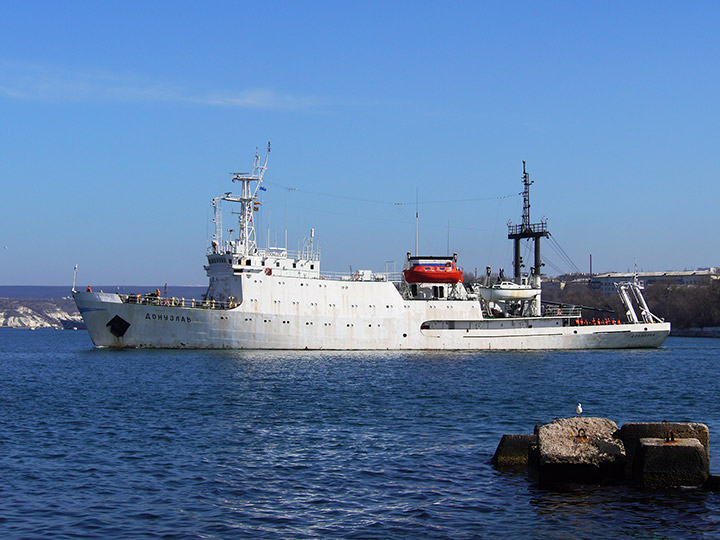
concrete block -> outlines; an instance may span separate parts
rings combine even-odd
[[[632,468],[635,461],[635,454],[639,444],[639,440],[643,438],[652,438],[665,439],[671,431],[676,439],[695,438],[704,446],[707,459],[709,463],[709,431],[707,425],[700,423],[678,422],[651,422],[646,423],[627,423],[622,426],[619,436],[623,441],[627,455],[626,468],[625,474],[627,478],[633,478]]]
[[[703,485],[709,476],[709,466],[706,449],[698,439],[692,438],[676,439],[668,442],[665,438],[641,438],[636,449],[633,467],[633,478],[642,487],[656,489]]]
[[[599,483],[614,481],[623,477],[626,457],[623,442],[615,436],[618,430],[617,425],[609,419],[586,417],[555,419],[552,423],[541,426],[538,430],[538,453],[537,462],[533,464],[535,476],[541,484],[564,482],[589,483]]]
[[[537,437],[534,435],[522,435],[504,434],[491,461],[493,465],[501,469],[516,468],[528,468],[528,457],[529,447],[537,442]]]

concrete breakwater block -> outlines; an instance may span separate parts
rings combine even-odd
[[[669,440],[665,438],[641,438],[638,442],[632,471],[634,480],[645,488],[655,489],[703,485],[710,475],[706,448],[697,438],[689,438]]]
[[[527,467],[538,483],[554,487],[568,483],[598,483],[633,482],[643,488],[656,489],[703,486],[707,490],[720,491],[720,476],[709,474],[709,431],[707,425],[700,423],[627,423],[619,430],[614,422],[607,418],[577,417],[557,419],[550,423],[535,427],[534,435],[504,435],[491,462],[499,469],[514,469]]]
[[[537,440],[536,435],[530,435],[504,434],[491,461],[491,463],[500,469],[506,469],[527,468],[529,451],[530,447],[536,444]]]
[[[616,437],[618,426],[610,419],[586,417],[561,418],[537,428],[537,450],[533,450],[529,465],[537,477],[539,483],[571,482],[578,483],[613,481],[621,479],[624,475],[626,456],[624,443]]]
[[[695,438],[702,444],[705,450],[706,456],[709,463],[709,431],[707,425],[702,423],[680,422],[647,422],[643,423],[628,423],[623,425],[620,431],[620,437],[624,442],[627,455],[626,470],[627,479],[633,477],[632,469],[636,463],[635,455],[638,448],[640,439],[647,438],[665,439],[672,435],[676,439]]]

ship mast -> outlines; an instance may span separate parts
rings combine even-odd
[[[539,286],[539,277],[541,273],[542,261],[540,247],[540,237],[549,237],[549,232],[547,228],[547,219],[543,219],[538,223],[531,223],[530,216],[530,187],[533,183],[530,179],[529,174],[526,170],[526,162],[523,160],[523,204],[522,225],[513,225],[508,222],[508,238],[514,240],[514,258],[513,262],[514,274],[514,278],[519,284],[521,276],[522,260],[520,246],[521,239],[528,239],[532,238],[534,240],[535,256],[534,266],[531,275],[536,276],[537,286]]]
[[[257,252],[257,245],[253,215],[256,205],[260,202],[257,193],[261,186],[263,176],[266,170],[270,151],[270,143],[268,143],[268,150],[262,163],[257,148],[254,158],[252,173],[232,173],[232,182],[241,182],[241,193],[239,197],[233,197],[229,192],[218,199],[226,201],[242,203],[238,219],[238,239],[233,242],[234,246],[233,252],[239,255],[248,256]]]

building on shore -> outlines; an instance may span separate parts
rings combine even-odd
[[[660,284],[668,286],[705,286],[709,285],[714,281],[720,279],[720,268],[715,267],[684,271],[648,272],[638,272],[637,275],[639,280],[643,282],[645,286],[656,284]],[[592,276],[592,290],[607,294],[616,294],[614,283],[622,281],[629,281],[633,279],[634,274],[629,272],[624,273],[612,272],[597,274]]]
[[[547,291],[556,290],[563,290],[569,284],[582,284],[591,287],[593,291],[608,295],[616,294],[615,283],[634,280],[633,272],[606,272],[598,274],[573,274],[546,278],[543,282],[543,289]],[[706,286],[720,279],[720,268],[715,267],[692,270],[676,271],[637,272],[637,278],[646,286],[659,283],[668,286]]]

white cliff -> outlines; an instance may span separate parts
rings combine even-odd
[[[73,303],[67,299],[33,299],[11,298],[0,298],[0,327],[17,328],[59,328],[57,329],[82,326],[82,320]]]

